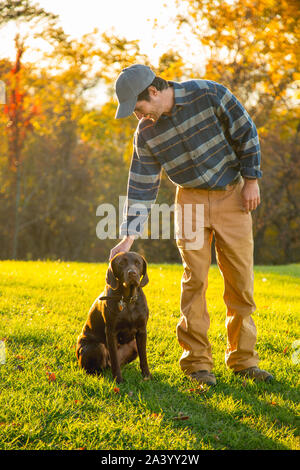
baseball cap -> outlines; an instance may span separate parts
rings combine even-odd
[[[139,64],[136,64],[123,69],[119,75],[115,83],[115,89],[119,103],[115,118],[123,118],[132,114],[134,110],[139,94],[149,86],[150,86],[156,76],[154,72],[147,66]]]

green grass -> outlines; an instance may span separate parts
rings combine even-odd
[[[82,449],[147,450],[256,449],[299,449],[299,438],[297,432],[299,401],[298,377],[299,365],[292,362],[293,342],[299,339],[300,283],[300,265],[272,267],[255,267],[255,297],[257,308],[254,318],[258,331],[257,349],[261,359],[260,366],[275,374],[276,380],[273,384],[257,384],[250,380],[245,381],[236,377],[224,366],[224,354],[226,345],[225,308],[223,301],[223,280],[216,266],[211,266],[207,299],[211,318],[210,339],[212,344],[218,385],[210,389],[191,391],[195,386],[184,377],[178,365],[181,349],[177,343],[175,330],[179,317],[180,284],[182,265],[149,265],[150,282],[144,290],[148,300],[150,315],[148,326],[148,360],[154,379],[143,382],[137,360],[123,368],[124,383],[120,384],[118,394],[109,370],[100,378],[88,376],[77,366],[74,347],[92,301],[103,291],[106,264],[51,262],[24,262],[2,261],[0,265],[0,339],[5,340],[6,363],[0,366],[0,449],[54,450]],[[49,380],[49,373],[55,374],[55,380]]]

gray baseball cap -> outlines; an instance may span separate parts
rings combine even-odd
[[[134,110],[137,100],[139,94],[151,85],[156,75],[148,66],[136,64],[122,70],[115,83],[115,89],[119,103],[115,118],[123,118],[132,114]]]

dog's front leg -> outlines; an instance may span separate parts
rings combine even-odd
[[[147,341],[147,334],[146,330],[139,330],[136,335],[136,340],[137,346],[140,362],[140,366],[143,377],[147,378],[151,378],[151,373],[150,373],[147,361],[146,345]]]
[[[113,377],[116,379],[117,383],[119,383],[123,381],[119,362],[117,352],[117,341],[116,334],[111,329],[107,328],[106,329],[106,333],[107,345],[110,357],[112,373]]]

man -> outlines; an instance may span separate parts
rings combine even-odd
[[[190,224],[194,224],[195,207],[203,207],[202,240],[201,246],[194,246],[186,236],[178,218],[176,230],[178,247],[182,258],[184,269],[181,294],[181,319],[177,327],[178,340],[184,351],[180,360],[180,365],[184,373],[201,384],[216,385],[216,378],[212,372],[213,364],[210,344],[207,337],[209,318],[205,297],[209,267],[211,260],[211,241],[214,233],[218,265],[224,279],[224,300],[227,307],[226,325],[228,338],[225,359],[226,365],[239,375],[261,381],[269,381],[273,379],[272,375],[258,367],[259,358],[255,350],[256,328],[251,315],[256,308],[253,296],[253,244],[251,211],[256,209],[260,202],[260,194],[257,180],[261,177],[260,164],[260,148],[256,127],[247,112],[236,98],[227,88],[215,82],[206,80],[192,80],[180,83],[162,80],[147,66],[137,64],[123,69],[116,82],[116,92],[119,103],[116,118],[124,118],[134,113],[139,120],[134,139],[134,149],[129,176],[127,200],[125,215],[121,228],[122,241],[111,250],[111,258],[120,251],[129,251],[135,238],[142,233],[143,223],[134,223],[138,215],[131,210],[135,204],[143,204],[146,208],[144,215],[145,222],[157,195],[162,167],[176,187],[176,207],[181,209],[181,216],[187,206],[193,207]]]

